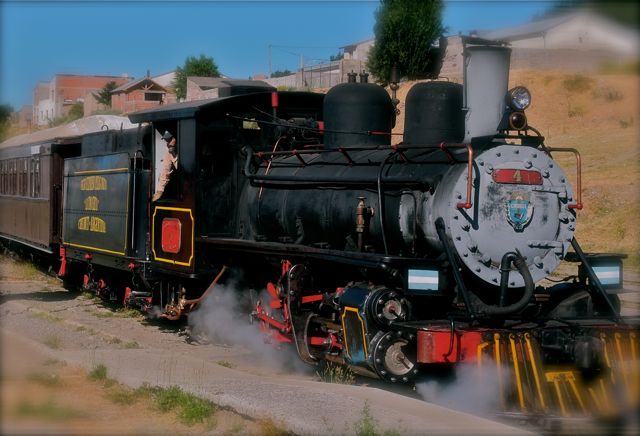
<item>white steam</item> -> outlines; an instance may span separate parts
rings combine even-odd
[[[454,381],[448,382],[441,382],[431,381],[416,384],[416,390],[422,397],[426,401],[450,408],[478,415],[488,416],[501,408],[501,397],[498,368],[495,364],[479,367],[469,364],[467,365],[459,365],[456,369],[456,377]],[[502,376],[503,388],[506,392],[509,375],[507,368],[502,368]]]
[[[260,329],[257,323],[250,324],[250,312],[253,308],[249,305],[248,291],[238,290],[232,285],[217,285],[194,312],[190,313],[188,320],[192,336],[206,336],[212,343],[240,346],[258,355],[255,360],[272,366],[281,367],[289,371],[293,370],[302,371],[310,368],[301,362],[295,349],[295,344],[278,344],[268,338]],[[263,299],[263,303],[268,306],[270,300]]]

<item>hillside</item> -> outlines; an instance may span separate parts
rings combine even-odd
[[[630,255],[628,264],[640,268],[640,233],[637,225],[640,214],[640,128],[638,116],[640,107],[640,76],[632,74],[577,74],[562,72],[514,70],[510,75],[510,86],[524,85],[532,92],[532,105],[527,112],[529,123],[538,129],[546,138],[546,144],[551,147],[572,147],[579,151],[582,158],[583,210],[578,212],[578,222],[576,237],[586,251],[621,252]],[[575,185],[575,158],[571,155],[555,154],[556,158]],[[403,102],[408,91],[413,83],[403,83],[398,92],[398,98]],[[403,120],[403,111],[398,118],[395,132],[402,132]],[[404,107],[402,102],[399,107],[402,112]]]

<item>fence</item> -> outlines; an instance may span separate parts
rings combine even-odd
[[[326,89],[348,81],[348,74],[352,72],[359,73],[366,69],[366,62],[361,60],[341,60],[323,64],[303,67],[293,74],[282,77],[265,79],[264,81],[275,87],[294,89]]]

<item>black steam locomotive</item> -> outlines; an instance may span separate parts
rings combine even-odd
[[[176,319],[196,308],[215,284],[240,270],[247,290],[267,290],[252,301],[251,316],[263,333],[276,342],[292,344],[304,362],[333,361],[391,382],[405,383],[434,368],[462,363],[496,366],[505,387],[504,403],[529,412],[556,410],[566,415],[594,410],[604,413],[613,410],[615,385],[628,387],[624,403],[637,405],[638,391],[638,380],[636,328],[620,317],[616,291],[622,287],[621,256],[583,253],[574,236],[577,211],[581,209],[580,160],[577,150],[548,147],[524,114],[532,98],[524,86],[508,90],[509,48],[497,43],[464,38],[464,84],[433,80],[415,85],[406,97],[403,140],[391,141],[397,111],[388,93],[376,84],[354,82],[337,85],[325,95],[232,85],[220,98],[159,107],[128,116],[139,128],[101,131],[70,139],[54,139],[36,151],[41,154],[52,153],[64,161],[64,180],[51,180],[50,198],[50,219],[61,215],[62,228],[48,240],[29,240],[29,234],[11,232],[3,205],[3,235],[61,254],[60,276],[83,275],[83,286],[102,296],[145,309],[158,305],[164,318]],[[151,201],[165,146],[160,136],[167,130],[177,138],[178,167],[159,201]],[[551,154],[570,153],[576,156],[578,185],[575,190]],[[555,284],[546,280],[563,260],[575,264],[576,274]],[[2,150],[3,159],[18,150],[35,150],[32,144]]]

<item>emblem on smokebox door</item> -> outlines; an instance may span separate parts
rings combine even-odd
[[[522,231],[526,225],[530,222],[532,217],[534,208],[527,195],[523,193],[513,193],[510,200],[508,200],[506,204],[507,214],[507,219],[508,221],[516,231]]]

